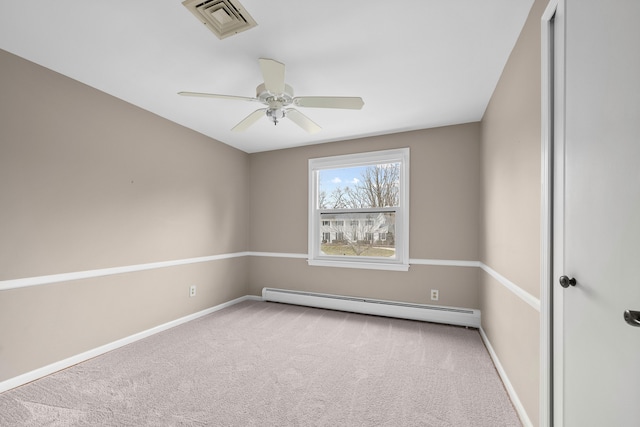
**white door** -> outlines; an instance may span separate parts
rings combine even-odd
[[[557,309],[554,321],[555,348],[554,381],[558,386],[554,410],[556,426],[574,427],[603,426],[640,426],[640,327],[629,326],[624,317],[625,310],[640,311],[640,0],[564,0],[564,33],[557,38],[564,39],[564,81],[558,83],[560,99],[564,95],[564,108],[558,116],[556,166],[554,254],[554,303]],[[565,289],[558,282],[562,275],[575,279],[576,284]]]

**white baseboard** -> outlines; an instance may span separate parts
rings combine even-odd
[[[498,372],[522,423],[524,427],[534,427],[525,409],[507,375],[499,360],[497,355],[492,347],[488,338],[481,326],[479,331],[483,341]]]
[[[1,393],[36,380],[108,352],[150,336],[209,314],[243,301],[250,300],[262,300],[262,297],[247,295],[183,317],[149,329],[121,339],[82,353],[48,365],[7,380],[0,382],[0,393]]]

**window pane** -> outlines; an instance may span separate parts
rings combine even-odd
[[[353,209],[383,207],[394,207],[399,206],[400,168],[400,162],[362,166],[318,170],[318,193],[317,208],[322,209]]]
[[[335,256],[354,256],[395,258],[396,254],[395,241],[395,212],[384,211],[384,212],[320,213],[320,233],[321,238],[320,251],[322,255]]]

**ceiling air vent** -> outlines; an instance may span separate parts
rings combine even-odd
[[[240,3],[236,0],[185,0],[182,4],[188,9],[220,39],[230,36],[249,29],[258,25]]]

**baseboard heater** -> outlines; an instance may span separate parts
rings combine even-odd
[[[279,289],[265,287],[262,291],[263,300],[269,301],[351,312],[374,315],[455,325],[476,328],[480,328],[480,310],[417,304],[365,298]]]

